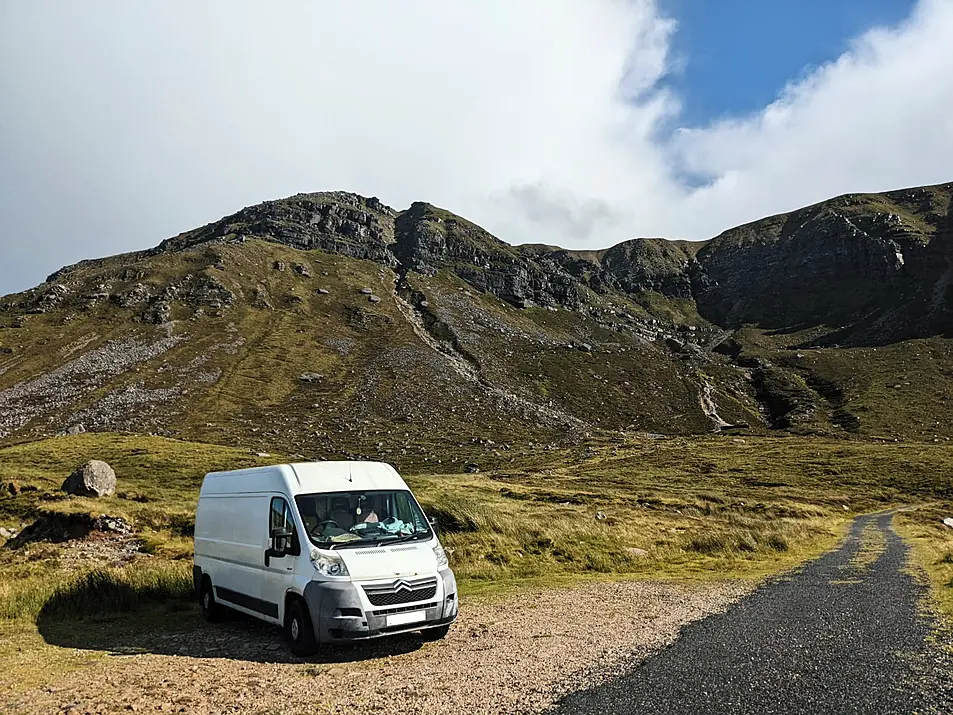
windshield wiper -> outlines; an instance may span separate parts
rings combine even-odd
[[[420,531],[407,535],[388,540],[379,540],[377,546],[393,544],[413,540],[420,536],[431,533],[426,531]]]

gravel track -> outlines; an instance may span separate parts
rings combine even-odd
[[[846,543],[797,572],[770,582],[723,613],[687,626],[673,645],[641,663],[619,678],[573,694],[564,699],[557,711],[561,715],[632,713],[735,713],[877,713],[953,713],[953,659],[948,635],[937,632],[935,623],[920,608],[926,588],[905,569],[908,548],[892,529],[890,513],[856,519]]]
[[[593,583],[576,588],[526,591],[494,602],[463,602],[460,619],[443,642],[423,644],[415,638],[397,638],[346,648],[329,649],[310,661],[291,657],[277,630],[247,619],[207,626],[186,615],[190,623],[171,624],[136,636],[114,627],[110,635],[92,632],[72,641],[47,633],[48,640],[64,646],[108,651],[111,657],[61,678],[53,687],[40,688],[0,701],[0,711],[14,713],[112,713],[116,712],[257,713],[265,714],[393,712],[434,715],[539,713],[551,707],[561,695],[621,673],[629,664],[673,642],[683,624],[722,611],[751,589],[745,584],[729,583],[683,586],[654,582]]]

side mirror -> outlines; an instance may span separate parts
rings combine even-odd
[[[272,557],[279,558],[286,556],[293,550],[293,533],[290,529],[282,528],[276,528],[271,530],[270,534],[271,540],[271,546],[265,550],[265,566],[268,566]]]
[[[436,518],[431,516],[426,516],[427,520],[430,525],[432,530],[436,535],[438,531],[438,523]]]
[[[284,528],[280,529],[276,528],[271,531],[272,549],[274,556],[282,556],[289,552],[291,548],[291,540],[293,532],[289,529]]]

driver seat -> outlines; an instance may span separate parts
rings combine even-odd
[[[333,521],[342,529],[346,531],[350,529],[354,526],[354,518],[349,509],[349,503],[344,500],[335,500],[332,504],[332,509],[329,515],[329,519]]]

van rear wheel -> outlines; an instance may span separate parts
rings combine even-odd
[[[205,576],[202,581],[199,598],[201,611],[205,620],[209,622],[216,622],[221,620],[222,616],[222,607],[215,599],[212,585],[209,578]]]
[[[289,605],[286,620],[285,629],[292,653],[299,656],[310,656],[317,652],[318,646],[309,612],[306,604],[299,599],[293,599]]]

